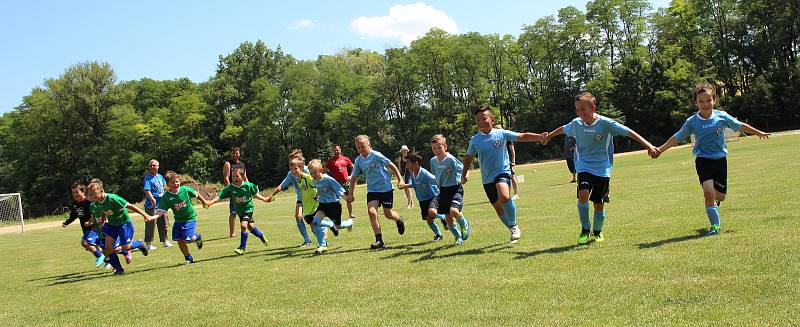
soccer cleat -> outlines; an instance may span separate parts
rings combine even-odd
[[[193,259],[191,260],[187,260],[185,261],[185,265],[189,265],[189,264],[193,263]]]
[[[376,241],[370,245],[370,248],[374,250],[384,248],[385,245],[383,241]]]
[[[144,256],[148,256],[150,250],[147,246],[143,246],[139,248],[142,253]]]
[[[456,239],[454,243],[455,246],[458,246],[462,244],[463,243],[463,239],[459,238],[460,239]]]
[[[262,236],[258,238],[263,242],[264,246],[268,246],[268,242],[264,235],[262,233]]]
[[[238,248],[234,250],[235,253],[241,255],[245,254],[246,250],[242,248]]]
[[[122,275],[124,274],[124,270],[122,269],[118,270],[114,270],[113,275]]]
[[[435,235],[434,239],[433,237],[433,242],[436,242],[441,240],[444,238],[440,235]]]
[[[158,248],[156,247],[150,243],[146,243],[145,248],[146,246],[147,250],[155,250]]]
[[[396,222],[398,233],[401,235],[403,235],[405,231],[405,226],[402,218],[401,218],[396,221]]]
[[[166,240],[163,244],[163,245],[166,249],[167,247],[171,247],[174,245],[171,242],[167,241]]]
[[[107,263],[104,268],[105,270],[109,270],[112,269],[113,271],[113,268],[111,264],[109,263]]]
[[[102,253],[100,256],[101,257],[96,258],[95,267],[97,268],[101,266],[102,266],[105,261],[105,257]]]
[[[514,226],[510,228],[511,236],[509,243],[513,244],[518,242],[518,241],[521,236],[521,231],[517,224]]]
[[[583,245],[587,244],[589,240],[590,234],[589,230],[582,230],[579,236],[578,240],[578,244]]]
[[[599,243],[604,241],[603,233],[600,231],[593,231],[594,241]]]
[[[706,236],[712,236],[719,235],[720,233],[720,226],[718,225],[712,225],[709,229],[709,230]]]
[[[305,242],[305,241],[299,246],[297,247],[302,248],[304,248],[312,245],[312,243],[310,242]]]
[[[202,249],[203,245],[203,240],[201,238],[197,238],[195,242],[198,249]]]
[[[468,222],[461,228],[461,232],[463,240],[467,240],[469,238],[470,234],[469,222]],[[520,236],[516,237],[519,238],[519,237]]]
[[[327,246],[322,245],[318,247],[317,247],[315,251],[316,254],[320,255],[324,253],[325,252],[327,252],[328,248]]]
[[[128,251],[124,256],[126,263],[126,264],[130,264],[132,261],[132,255],[130,251]]]
[[[335,225],[329,228],[334,235],[338,237],[339,233],[339,230]]]

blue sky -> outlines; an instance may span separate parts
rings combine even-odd
[[[219,55],[228,54],[242,42],[262,39],[272,48],[280,45],[285,52],[301,59],[315,59],[317,55],[334,53],[343,48],[365,48],[381,52],[386,48],[402,46],[432,24],[454,33],[475,32],[486,34],[519,34],[523,24],[532,24],[540,17],[556,14],[559,8],[571,5],[585,11],[586,0],[544,1],[505,0],[483,1],[387,1],[381,0],[337,1],[65,1],[9,0],[0,3],[0,38],[3,48],[0,52],[0,114],[12,110],[33,87],[42,85],[45,79],[59,77],[69,65],[87,61],[101,61],[110,63],[120,81],[144,78],[167,79],[187,77],[196,82],[205,81],[214,74]],[[650,0],[654,7],[665,7],[669,0]]]

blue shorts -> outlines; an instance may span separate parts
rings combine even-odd
[[[105,246],[105,241],[104,237],[98,237],[95,245],[101,248],[104,248]],[[119,246],[119,238],[116,238],[114,246],[115,248]]]
[[[103,224],[102,231],[106,236],[117,239],[120,245],[129,245],[131,244],[134,232],[134,227],[132,222],[128,222],[124,224],[120,225]]]
[[[237,213],[235,209],[234,202],[231,198],[229,201],[229,211],[231,215],[235,215]]]
[[[172,240],[177,241],[183,240],[188,242],[192,240],[192,237],[195,233],[196,220],[192,220],[184,222],[177,222],[177,221],[173,223],[172,232]]]
[[[87,230],[83,235],[82,240],[91,245],[97,245],[98,237],[97,232],[94,230]]]

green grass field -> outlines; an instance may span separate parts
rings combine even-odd
[[[272,242],[266,247],[252,237],[247,255],[234,255],[239,238],[227,238],[227,204],[200,210],[198,227],[207,241],[201,251],[190,244],[196,263],[186,266],[177,247],[155,250],[147,258],[136,252],[123,277],[93,269],[93,258],[79,246],[79,226],[32,231],[22,234],[0,235],[0,326],[59,325],[125,325],[129,326],[174,325],[220,326],[225,325],[390,325],[394,326],[465,325],[565,325],[569,326],[622,325],[799,325],[798,300],[800,293],[800,238],[797,226],[800,210],[794,203],[795,191],[800,182],[800,135],[786,135],[764,141],[751,137],[729,144],[729,194],[721,209],[723,234],[710,238],[703,236],[708,225],[690,148],[676,148],[654,161],[644,154],[616,157],[605,229],[606,242],[576,246],[579,226],[575,204],[575,190],[563,162],[519,167],[518,173],[525,176],[518,208],[523,237],[517,245],[507,245],[509,234],[487,202],[476,171],[467,185],[465,213],[472,223],[472,237],[461,246],[454,247],[449,232],[441,242],[431,243],[432,234],[419,217],[417,208],[406,210],[402,193],[395,191],[396,204],[407,225],[406,235],[398,236],[392,222],[381,217],[388,249],[377,251],[367,250],[373,239],[364,204],[364,188],[358,188],[355,210],[358,217],[354,230],[331,238],[332,251],[322,256],[313,256],[313,249],[296,249],[300,241],[292,216],[294,192],[282,192],[276,204],[256,204],[256,224]],[[137,239],[143,237],[143,222],[135,215]]]

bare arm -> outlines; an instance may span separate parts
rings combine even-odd
[[[629,136],[632,140],[633,139],[647,149],[648,155],[654,158],[658,158],[658,152],[659,150],[655,147],[648,141],[641,136],[639,134],[632,130],[630,130]]]
[[[403,183],[403,179],[401,174],[398,168],[395,164],[391,163],[386,167],[388,167],[390,172],[392,172],[397,177],[397,181],[398,185],[404,184]]]
[[[511,142],[509,148],[509,154],[511,162],[510,164],[512,167],[515,166],[515,145]]]
[[[770,133],[766,133],[755,128],[748,124],[744,123],[742,123],[740,129],[741,130],[751,134],[757,135],[760,139],[769,139]]]
[[[525,133],[520,133],[517,139],[517,141],[522,142],[531,142],[542,141],[543,137],[544,137],[548,134],[545,133],[541,134],[528,132],[523,132]],[[512,150],[513,148],[513,143],[512,145]],[[513,156],[512,159],[513,161]]]
[[[257,192],[254,196],[254,198],[256,198],[260,200],[266,202],[264,203],[269,203],[270,201],[262,195],[261,194]]]
[[[273,197],[282,191],[281,187],[280,185],[276,187],[271,194],[267,196],[265,202],[267,202],[268,203],[273,201]]]
[[[472,161],[473,161],[474,157],[474,156],[465,155],[464,159],[462,161],[463,167],[462,172],[461,183],[464,184],[468,182],[469,180],[469,173]]]
[[[148,198],[150,200],[153,205],[154,209],[156,207],[156,203],[157,203],[155,199],[150,190],[144,190],[147,199]]]
[[[226,161],[223,166],[223,184],[226,186],[230,184],[230,163]]]
[[[543,138],[542,140],[542,144],[546,145],[553,137],[563,134],[563,126],[560,126],[551,132],[547,133],[546,134]]]
[[[130,210],[131,210],[140,215],[144,218],[144,221],[149,221],[157,218],[155,217],[157,216],[151,216],[146,213],[141,209],[130,203],[127,203],[125,207]]]

